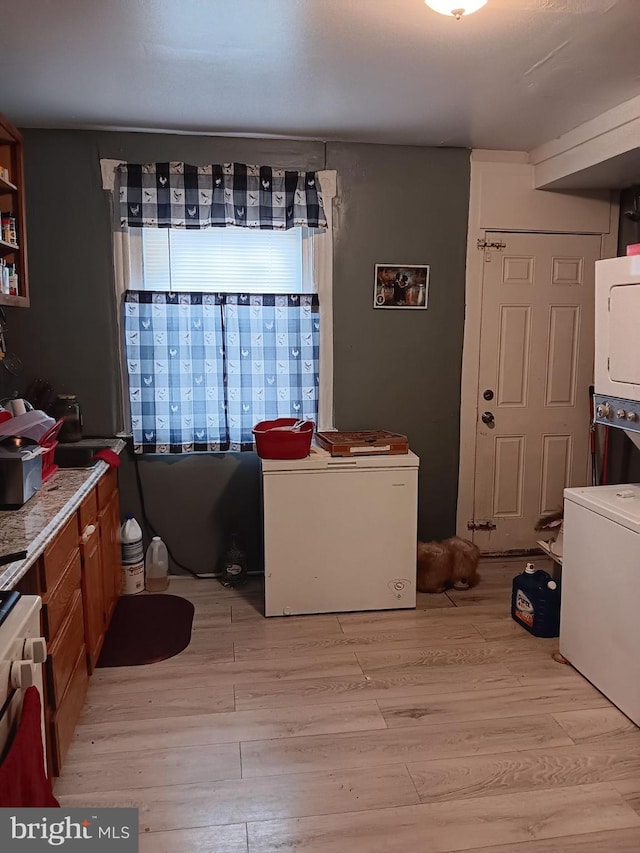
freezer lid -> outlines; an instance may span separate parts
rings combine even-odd
[[[640,484],[625,484],[621,485],[600,486],[564,489],[564,495],[565,501],[569,501],[588,509],[635,532],[640,534]]]
[[[406,454],[372,455],[366,455],[350,457],[332,457],[329,452],[313,444],[309,456],[303,459],[287,460],[273,460],[261,459],[263,474],[290,471],[362,470],[397,468],[419,468],[419,460],[418,456],[410,451]]]

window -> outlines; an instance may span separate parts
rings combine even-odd
[[[313,292],[315,288],[313,272],[313,233],[310,229],[298,227],[285,231],[275,231],[228,227],[199,230],[141,229],[142,253],[142,276],[141,289],[180,292],[192,291],[262,293],[292,293]]]
[[[196,449],[247,449],[247,425],[273,416],[273,394],[279,394],[277,415],[301,415],[313,405],[318,429],[332,428],[332,236],[330,220],[326,230],[297,227],[284,231],[235,227],[199,229],[132,228],[114,233],[116,287],[124,299],[121,320],[125,350],[122,368],[124,427],[132,426],[139,442],[150,443],[143,450],[161,452]],[[264,358],[266,374],[261,380],[243,359],[250,359],[252,335],[261,335],[244,311],[251,303],[266,316],[277,307],[281,323],[285,323],[288,360],[278,360],[274,345],[270,369]],[[206,363],[202,360],[203,346],[192,359],[184,348],[166,344],[166,333],[185,332],[186,317],[196,330],[202,319],[216,347],[207,349]],[[157,332],[166,347],[161,353],[149,345],[149,318],[162,316]],[[335,192],[335,173],[323,173],[323,190],[330,209]],[[194,422],[205,414],[212,429],[206,431],[203,443]],[[296,408],[290,394],[296,383],[306,403]],[[308,310],[301,326],[293,309],[304,300]],[[141,434],[141,423],[150,424],[149,417],[155,418],[159,429]],[[155,371],[167,371],[162,381],[171,399],[157,386]],[[190,424],[194,425],[193,442],[183,440]],[[264,394],[271,397],[271,412],[263,408]],[[243,422],[241,432],[231,430],[233,419]],[[175,369],[174,356],[183,359],[179,377]],[[102,161],[103,173],[111,171],[111,161]],[[304,346],[290,345],[296,333]],[[314,350],[310,355],[308,335],[311,329]],[[303,371],[314,373],[314,384],[310,383]],[[181,314],[168,318],[177,305]],[[221,408],[215,413],[215,395]],[[265,319],[268,334],[272,320]],[[219,428],[219,441],[212,437]],[[305,360],[292,361],[305,354]],[[141,372],[135,377],[132,367]]]
[[[261,421],[284,417],[317,421],[319,390],[319,308],[316,294],[266,294],[136,291],[126,291],[124,305],[124,330],[131,422],[137,452],[179,452],[253,449],[253,427]]]

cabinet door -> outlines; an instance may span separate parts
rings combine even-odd
[[[103,590],[105,614],[105,626],[109,623],[116,601],[120,594],[121,584],[121,566],[120,521],[118,491],[115,491],[99,514],[100,543],[103,571]]]
[[[89,525],[84,530],[81,539],[82,573],[82,586],[84,603],[85,625],[85,637],[90,673],[94,669],[104,639],[105,623],[105,615],[102,566],[99,531],[97,525]]]

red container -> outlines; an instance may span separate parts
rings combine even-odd
[[[48,445],[46,449],[42,452],[42,483],[46,482],[58,469],[58,465],[54,463],[55,450],[58,443],[59,442],[55,441],[52,444]]]
[[[300,421],[294,418],[281,418],[273,420],[260,422],[253,429],[257,452],[260,457],[266,459],[302,459],[309,455],[315,424],[310,421]],[[299,429],[292,429],[293,425],[300,423]]]
[[[57,446],[57,436],[62,426],[63,422],[59,419],[54,425],[40,440],[39,444],[45,448],[42,453],[42,483],[46,482],[58,469],[58,465],[54,463],[55,450]]]

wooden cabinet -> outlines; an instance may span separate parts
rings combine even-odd
[[[119,496],[117,490],[112,493],[103,509],[99,512],[100,546],[101,550],[103,585],[103,599],[106,618],[109,622],[121,590],[122,580],[120,533],[120,521]]]
[[[76,724],[81,715],[85,700],[89,681],[89,676],[87,672],[85,648],[83,647],[75,662],[62,700],[58,708],[50,712],[50,729],[51,735],[48,739],[48,758],[51,771],[50,775],[59,777],[65,756],[71,743]]]
[[[54,639],[48,643],[47,681],[50,704],[53,708],[58,708],[61,704],[78,656],[85,645],[84,621],[83,616],[84,611],[81,591],[77,589],[71,600],[69,610],[60,629]]]
[[[42,597],[42,628],[48,647],[48,657],[45,667],[45,696],[44,701],[48,767],[51,775],[59,775],[65,750],[60,741],[60,724],[65,731],[68,725],[76,726],[77,716],[72,723],[67,718],[67,712],[63,710],[68,704],[67,696],[71,680],[75,676],[78,683],[76,690],[82,685],[83,702],[88,682],[84,622],[84,609],[81,580],[81,555],[79,547],[78,517],[75,511],[48,546],[30,574],[36,574],[39,593]],[[79,657],[83,663],[83,681],[79,681],[75,666]]]
[[[42,629],[48,645],[48,659],[45,665],[45,722],[48,767],[52,776],[58,776],[83,706],[90,675],[96,665],[120,590],[121,576],[119,530],[120,522],[116,472],[112,468],[103,475],[47,546],[43,554],[17,586],[18,591],[42,596]]]
[[[79,549],[75,548],[70,559],[53,591],[43,597],[42,619],[46,635],[52,639],[56,636],[70,607],[75,592],[81,588],[81,561]]]
[[[78,512],[81,528],[82,584],[84,605],[85,633],[89,671],[91,673],[95,667],[104,641],[104,636],[120,592],[121,576],[119,533],[120,522],[116,472],[110,469],[82,502]]]
[[[97,524],[89,524],[82,533],[80,550],[82,559],[82,593],[84,604],[85,638],[89,673],[93,672],[102,648],[106,626],[103,589],[103,570],[101,558],[100,536]]]
[[[78,547],[78,522],[74,513],[46,548],[41,559],[41,587],[44,592],[51,591],[58,583],[70,558]]]
[[[5,117],[0,115],[0,169],[5,171],[0,171],[0,210],[3,215],[8,213],[14,226],[9,236],[0,228],[0,260],[17,273],[17,288],[15,293],[3,292],[7,289],[2,287],[2,279],[0,275],[0,305],[8,305],[29,307],[26,241],[26,224],[24,194],[23,144],[21,134]]]

